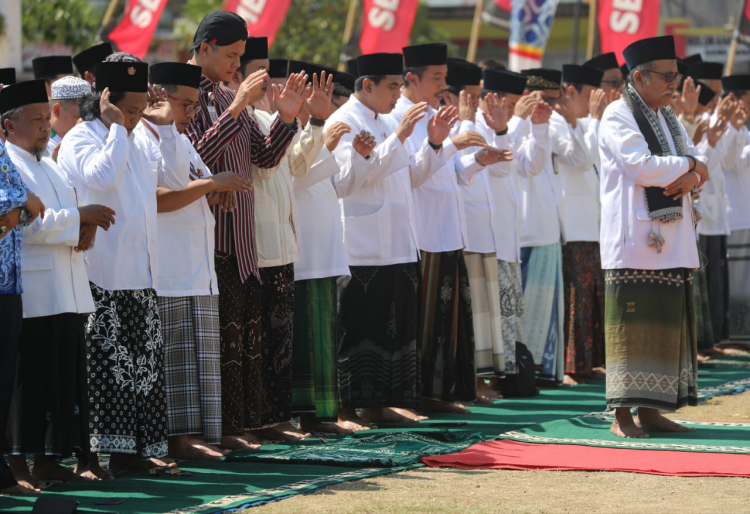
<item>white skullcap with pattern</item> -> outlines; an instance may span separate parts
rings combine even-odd
[[[92,93],[92,88],[90,83],[80,78],[70,76],[66,76],[54,82],[51,87],[51,100],[79,99],[85,95]]]

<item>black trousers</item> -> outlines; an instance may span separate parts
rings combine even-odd
[[[23,312],[21,295],[0,295],[0,325],[2,332],[0,336],[0,436],[4,441],[14,385]],[[17,484],[4,458],[0,452],[0,490]],[[0,447],[8,446],[0,443]]]
[[[730,316],[729,307],[730,288],[729,279],[727,236],[706,236],[700,235],[700,247],[707,259],[706,276],[709,298],[709,306],[714,336],[714,344],[718,344],[723,340],[729,339]]]

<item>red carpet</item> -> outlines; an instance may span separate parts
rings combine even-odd
[[[453,467],[465,469],[555,470],[560,471],[614,471],[691,477],[722,476],[750,477],[750,454],[704,453],[680,451],[655,451],[569,445],[537,444],[505,440],[480,443],[455,454],[422,458],[423,462],[432,467]]]

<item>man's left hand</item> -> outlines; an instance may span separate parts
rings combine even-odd
[[[431,144],[437,146],[442,145],[444,141],[450,134],[452,126],[458,119],[457,109],[455,107],[443,106],[439,110],[428,122],[428,139]]]
[[[276,83],[272,85],[274,105],[282,122],[290,124],[294,121],[305,99],[310,95],[311,87],[306,85],[307,78],[307,74],[303,72],[298,74],[294,73],[290,75],[285,86],[282,91]]]
[[[333,81],[333,75],[328,75],[326,81],[326,72],[322,71],[318,81],[317,73],[313,75],[312,88],[309,96],[305,101],[305,105],[308,112],[312,117],[322,120],[326,120],[329,115],[331,100],[334,88]]]

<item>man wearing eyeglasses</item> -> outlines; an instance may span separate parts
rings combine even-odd
[[[623,76],[623,73],[618,63],[615,52],[611,52],[599,55],[585,62],[583,65],[595,68],[603,72],[600,88],[604,90],[608,97],[615,91],[621,94],[624,89],[626,81]]]

